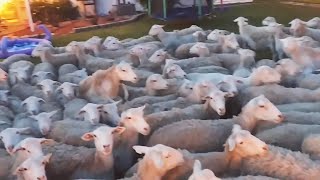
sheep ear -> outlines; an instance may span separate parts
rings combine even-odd
[[[193,168],[193,172],[196,173],[196,172],[200,172],[202,168],[201,165],[200,161],[199,160],[195,160]]]
[[[42,163],[44,164],[48,164],[52,155],[52,153],[48,153],[50,154],[45,155]]]
[[[31,128],[29,127],[25,127],[27,128],[20,128],[17,132],[20,134],[27,134],[31,132]]]
[[[127,129],[124,127],[118,126],[115,128],[114,129],[112,132],[112,134],[121,134]]]
[[[133,149],[137,152],[135,153],[142,154],[147,154],[151,148],[150,147],[142,146],[133,146]]]
[[[233,151],[235,148],[236,144],[235,140],[231,139],[228,139],[227,144],[228,142],[229,151]]]
[[[82,135],[81,139],[85,141],[90,141],[94,140],[94,134],[90,132],[91,133],[86,133],[83,135]]]
[[[49,144],[54,142],[54,140],[53,139],[49,139],[41,138],[39,140],[41,145],[42,144]]]

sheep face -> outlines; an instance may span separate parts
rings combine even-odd
[[[118,109],[117,104],[121,102],[119,101],[117,102],[116,102],[109,104],[104,104],[102,110],[101,115],[103,119],[108,119],[112,125],[118,125],[120,121],[120,117],[118,113]]]
[[[35,157],[31,157],[29,158],[19,165],[17,169],[15,170],[14,175],[16,175],[19,177],[23,177],[23,179],[27,179],[47,180],[46,174],[45,171],[45,165],[48,164],[52,154],[48,154],[44,156],[42,155]]]
[[[84,117],[84,120],[87,121],[88,121],[93,124],[98,124],[100,120],[100,112],[102,111],[103,107],[103,105],[96,104],[90,103],[86,104],[84,107],[80,109],[79,115]]]
[[[208,41],[209,40],[220,42],[221,40],[224,36],[225,35],[226,35],[224,30],[223,30],[216,29],[212,31],[207,37]]]
[[[233,49],[239,49],[240,47],[240,46],[238,42],[234,33],[231,34],[224,37],[224,46],[229,47]]]
[[[193,168],[193,172],[191,176],[187,179],[190,180],[222,180],[219,178],[217,178],[211,170],[207,169],[202,170],[201,164],[199,160],[195,160]]]
[[[189,95],[193,92],[194,87],[194,83],[191,81],[185,79],[183,84],[180,87],[178,91],[179,95],[180,96],[185,97]]]
[[[252,84],[255,85],[260,86],[258,85],[268,84],[279,83],[281,80],[281,75],[279,72],[272,68],[268,66],[261,66],[256,69],[255,68],[250,76]]]
[[[116,50],[123,49],[123,46],[119,40],[111,40],[107,42],[105,41],[103,44],[104,48],[108,50]]]
[[[191,54],[195,54],[199,56],[200,57],[204,57],[210,55],[210,52],[206,45],[203,43],[196,43],[195,45],[190,48],[189,53]]]
[[[31,130],[28,128],[8,128],[0,132],[0,138],[2,141],[5,147],[7,152],[10,154],[11,154],[13,150],[15,145],[20,141],[21,137],[22,134],[27,133]]]
[[[8,97],[10,92],[7,90],[0,90],[0,103],[2,103],[7,104],[8,102]]]
[[[162,49],[155,51],[148,60],[150,61],[148,62],[154,63],[158,63],[156,64],[160,63],[163,63],[165,60],[167,56],[167,52]]]
[[[307,22],[307,26],[311,28],[316,28],[320,27],[320,18],[319,17],[315,17],[311,19]]]
[[[94,141],[96,149],[100,152],[106,155],[110,155],[112,153],[113,145],[114,134],[120,134],[124,132],[126,128],[122,127],[117,127],[113,128],[108,126],[101,126],[92,132],[86,133],[82,136],[82,139],[85,141]]]
[[[247,157],[266,154],[268,152],[268,148],[267,144],[254,136],[248,131],[244,130],[243,131],[239,125],[234,125],[232,131],[232,133],[227,140],[225,146],[228,151],[232,152],[232,151],[241,157]]]
[[[276,19],[273,17],[267,16],[269,17],[267,17],[262,21],[262,25],[267,26],[269,26],[270,23],[276,23]]]
[[[239,26],[247,25],[248,24],[247,20],[248,22],[248,19],[243,17],[239,17],[235,19],[234,22],[236,22],[238,25]]]
[[[40,114],[31,116],[31,118],[35,119],[38,123],[40,132],[44,135],[47,135],[49,133],[52,122],[52,119],[53,115],[57,113],[59,111],[55,110],[57,111],[47,112],[49,113],[45,112],[41,113]]]
[[[139,57],[140,57],[145,54],[146,54],[146,53],[149,49],[147,46],[143,45],[138,45],[134,46],[134,47],[130,49],[129,53],[132,55]]]
[[[8,78],[8,76],[7,72],[6,72],[0,68],[0,81],[2,82],[6,82]]]
[[[67,82],[65,82],[61,84],[56,90],[56,91],[58,94],[62,94],[65,97],[70,100],[76,97],[77,91],[78,85],[76,84],[71,83]]]
[[[27,138],[21,141],[14,147],[13,152],[14,153],[18,152],[18,151],[23,153],[27,156],[24,157],[38,156],[43,154],[42,149],[42,144],[47,144],[51,142],[53,142],[53,140],[49,139],[41,138],[37,138],[29,137],[31,138]]]
[[[146,87],[149,88],[153,89],[154,90],[161,90],[168,89],[168,82],[164,79],[163,79],[162,75],[158,74],[154,74],[150,76],[149,76],[147,80],[146,81]]]
[[[116,72],[118,76],[120,79],[120,80],[133,82],[134,83],[138,81],[138,78],[136,74],[133,70],[131,65],[127,63],[123,62],[119,63],[116,67]]]
[[[29,114],[34,115],[38,114],[40,111],[40,105],[46,102],[41,98],[40,98],[33,96],[31,96],[29,97],[23,101],[22,102],[21,104],[23,109],[25,109]]]
[[[288,75],[292,76],[297,74],[301,72],[302,72],[302,67],[297,64],[297,63],[290,59],[283,59],[279,61],[278,61],[276,66],[275,69],[281,74]]]
[[[134,129],[138,132],[144,135],[148,135],[150,132],[150,127],[149,125],[144,118],[144,113],[143,111],[145,107],[145,104],[144,106],[136,108],[132,108],[122,112],[121,117],[120,123],[124,124],[125,127],[129,127]]]
[[[142,161],[152,161],[158,171],[162,172],[166,172],[180,165],[184,162],[183,154],[179,151],[175,149],[161,144],[156,145],[152,147],[140,146],[133,146],[133,149],[139,154],[145,154],[145,156]]]
[[[284,118],[282,114],[275,105],[268,100],[264,95],[261,95],[257,97],[248,102],[247,107],[244,109],[253,112],[254,116],[254,118],[260,120],[271,121],[277,123],[278,123],[282,122]]]
[[[173,64],[171,66],[166,69],[166,73],[169,79],[170,78],[185,78],[186,76],[186,74],[179,65]]]
[[[165,26],[161,25],[153,25],[150,29],[148,34],[151,36],[155,36],[159,35],[159,34],[164,32],[163,27]]]
[[[15,84],[19,82],[27,82],[29,78],[28,72],[27,71],[28,67],[19,67],[21,68],[9,69],[9,79],[11,84]]]
[[[210,106],[210,107],[218,113],[218,115],[223,116],[226,112],[225,103],[226,105],[226,98],[232,97],[232,94],[224,92],[217,90],[213,91],[211,91],[207,97],[206,95],[205,99]]]
[[[32,77],[32,82],[35,84],[47,79],[52,79],[54,78],[54,74],[53,74],[50,72],[41,71],[34,73],[33,75],[32,73],[31,79]]]
[[[302,36],[303,34],[302,30],[304,29],[306,25],[305,26],[305,22],[304,22],[299,19],[295,19],[290,22],[288,23],[291,25],[290,28],[290,33],[294,35],[295,36]]]
[[[231,75],[227,75],[229,76],[225,76],[222,81],[220,81],[217,85],[218,88],[223,91],[226,92],[230,93],[232,96],[236,96],[238,93],[238,88],[236,87],[243,85],[244,83],[241,79]]]
[[[55,92],[55,87],[59,85],[60,85],[60,83],[56,81],[54,81],[50,79],[46,79],[37,84],[37,87],[42,90],[42,91],[44,94],[45,95],[48,97],[53,94],[54,90]]]

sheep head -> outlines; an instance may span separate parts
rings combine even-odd
[[[102,112],[103,106],[104,105],[89,103],[80,109],[79,114],[80,116],[84,117],[85,122],[86,121],[88,121],[92,124],[98,124],[100,120],[100,113]]]
[[[210,52],[208,48],[205,44],[206,43],[197,42],[199,43],[197,43],[190,48],[189,53],[191,54],[195,54],[199,56],[200,57],[205,57],[210,55]]]
[[[10,154],[12,154],[15,146],[21,139],[22,138],[21,135],[30,133],[30,128],[6,128],[6,129],[0,132],[0,141],[1,139],[3,143],[7,152]]]
[[[52,119],[54,115],[59,111],[57,110],[49,112],[43,112],[36,115],[29,116],[34,119],[38,122],[38,124],[40,132],[44,135],[47,135],[49,132],[51,128],[50,128],[52,123]]]
[[[153,25],[150,29],[148,34],[151,36],[156,36],[160,34],[161,33],[165,32],[163,28],[165,26],[163,25]]]
[[[201,162],[199,160],[195,160],[193,168],[193,172],[191,176],[187,179],[190,180],[221,180],[221,179],[216,177],[214,173],[210,170],[208,169],[204,169],[202,170]]]
[[[41,98],[35,97],[36,96],[31,96],[29,97],[23,101],[22,101],[21,105],[29,114],[34,115],[38,114],[40,111],[40,105],[46,102]]]
[[[262,25],[267,26],[269,26],[270,23],[276,23],[276,19],[273,17],[267,16],[269,17],[267,17],[262,21]]]
[[[125,81],[129,81],[135,83],[138,81],[138,78],[136,74],[133,70],[132,66],[128,63],[124,62],[121,62],[115,66],[115,72],[119,78],[121,80]]]
[[[127,128],[134,129],[135,131],[140,133],[145,136],[149,134],[151,130],[149,125],[144,118],[144,110],[146,106],[145,105],[137,108],[132,108],[125,111],[121,113],[121,117],[120,124]]]
[[[160,50],[155,51],[150,57],[148,60],[149,62],[159,64],[161,63],[162,64],[166,59],[168,55],[166,51],[162,49],[158,49]]]

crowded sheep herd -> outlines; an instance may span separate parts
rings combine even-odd
[[[170,180],[217,180],[226,179],[249,180],[320,180],[320,102],[320,18],[316,17],[306,22],[299,19],[291,20],[289,28],[277,23],[275,18],[267,16],[259,27],[249,24],[249,20],[243,17],[238,17],[233,21],[239,26],[239,34],[217,29],[213,30],[206,30],[194,25],[185,29],[166,32],[161,25],[153,25],[146,36],[136,39],[127,39],[121,40],[110,36],[104,39],[95,36],[83,42],[70,42],[66,47],[53,47],[50,42],[44,41],[35,48],[31,56],[41,58],[41,63],[33,64],[27,55],[14,55],[0,63],[0,179],[39,180],[99,179]],[[256,59],[257,51],[269,51],[273,54],[271,59]]]

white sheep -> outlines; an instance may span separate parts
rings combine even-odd
[[[21,54],[15,54],[5,59],[1,62],[0,63],[1,70],[2,69],[7,72],[8,72],[9,68],[10,65],[14,63],[22,60],[27,61],[31,60],[31,57],[29,55]]]
[[[44,95],[45,99],[48,100],[52,99],[54,96],[55,89],[60,85],[60,83],[56,81],[54,81],[50,79],[46,79],[44,80],[40,81],[42,82],[37,83],[37,87],[41,90]]]
[[[249,77],[251,73],[250,70],[252,69],[250,69],[255,63],[255,55],[256,55],[254,51],[247,49],[238,49],[238,51],[237,51],[240,56],[240,63],[238,67],[233,73],[234,76],[244,77]]]
[[[65,82],[60,85],[60,86],[55,89],[55,95],[57,100],[63,105],[75,98],[76,98],[79,93],[78,92],[79,85],[67,82]]]
[[[50,63],[40,63],[36,65],[35,66],[32,73],[31,78],[31,84],[36,84],[42,81],[43,80],[47,79],[56,80],[57,77],[56,70]]]
[[[270,16],[266,17],[263,21],[262,19],[262,25],[267,26],[272,26],[274,24],[278,24],[275,18]],[[282,27],[282,31],[286,33],[286,34],[290,34],[290,27]]]
[[[179,65],[175,64],[171,64],[166,67],[166,65],[163,70],[164,70],[163,73],[164,77],[171,78],[169,79],[176,78],[185,78],[186,76],[186,72],[184,72],[182,68]]]
[[[251,49],[255,50],[259,50],[270,49],[273,54],[274,55],[275,55],[274,38],[273,39],[274,32],[274,28],[272,27],[258,27],[251,25],[248,24],[248,19],[247,19],[243,17],[239,17],[234,20],[235,23],[236,21],[239,27],[239,32]],[[272,58],[275,59],[275,58],[276,57]]]
[[[88,103],[88,104],[81,108],[79,112],[79,115],[83,117],[84,121],[87,121],[91,123],[92,124],[98,124],[100,120],[100,115],[102,111],[103,105],[99,104]]]
[[[279,123],[283,120],[283,116],[279,110],[266,98],[262,95],[253,99],[244,106],[240,114],[232,119],[224,120],[226,119],[218,120],[208,120],[204,121],[198,120],[186,120],[170,124],[159,129],[152,134],[149,140],[148,145],[152,145],[160,143],[175,148],[180,148],[195,152],[202,152],[215,151],[222,150],[222,144],[228,137],[232,129],[233,124],[240,124],[242,128],[252,131],[256,130],[260,127],[257,127],[261,121],[269,121],[275,123]],[[173,137],[171,133],[175,133]],[[197,137],[192,135],[197,134]],[[195,139],[191,139],[194,137]],[[210,138],[215,137],[217,138]]]
[[[305,26],[305,23],[299,19],[294,19],[288,24],[291,24],[290,30],[294,36],[299,37],[304,36],[308,36],[317,41],[320,41],[320,30],[318,29],[316,29],[308,28],[306,24]]]
[[[122,63],[113,66],[106,70],[99,70],[87,78],[80,82],[80,95],[86,98],[98,97],[107,98],[114,98],[118,96],[120,84],[120,81],[127,81],[136,82],[138,77],[137,76],[133,71],[131,66],[127,63],[122,62]]]
[[[40,107],[41,103],[45,103],[45,100],[41,99],[43,98],[34,97],[36,96],[31,96],[29,97],[23,101],[22,101],[21,105],[25,110],[28,113],[34,115],[38,114],[41,111]]]
[[[88,74],[85,68],[82,68],[82,69],[74,71],[74,72],[59,76],[58,81],[62,83],[66,82],[78,84],[84,79],[88,77]]]
[[[163,69],[163,72],[165,72],[165,70],[173,64],[175,64],[179,66],[183,69],[187,70],[191,68],[201,67],[214,65],[215,66],[221,66],[222,68],[222,63],[219,61],[221,60],[216,57],[196,57],[192,58],[179,60],[166,59],[166,61],[165,65]]]
[[[315,17],[313,18],[308,21],[307,21],[306,25],[311,28],[313,28],[320,29],[320,18],[319,17]]]
[[[78,69],[75,65],[71,64],[65,64],[61,66],[60,66],[58,70],[58,73],[59,77],[69,73],[72,73],[78,70]]]
[[[133,146],[138,144],[139,134],[139,133],[145,136],[149,134],[151,129],[149,125],[144,118],[144,114],[143,109],[144,111],[145,106],[141,106],[143,107],[133,108],[129,109],[121,113],[121,117],[119,125],[125,128],[126,129],[119,137],[120,140],[115,147],[114,152],[115,161],[117,162],[115,165],[115,170],[116,174],[124,174],[126,170],[127,170],[133,165],[134,157],[134,152],[132,148]]]
[[[53,154],[49,163],[46,168],[48,177],[54,179],[61,177],[70,179],[83,178],[102,178],[113,179],[113,152],[114,140],[115,136],[124,132],[126,128],[120,127],[116,127],[102,126],[90,132],[83,134],[81,138],[85,141],[94,141],[95,145],[95,149],[92,148],[78,147],[62,144],[57,144],[45,146],[43,148],[43,153],[51,153]]]
[[[6,150],[9,154],[11,154],[16,144],[17,144],[23,139],[27,137],[30,137],[30,135],[27,135],[30,133],[30,129],[28,128],[8,128],[0,132],[0,138],[4,145]]]
[[[42,48],[40,53],[41,53],[40,57],[42,62],[47,62],[55,66],[55,67],[59,67],[65,64],[72,64],[76,65],[78,64],[78,60],[76,56],[74,54],[66,52],[67,53],[53,54],[52,53],[49,48]]]

